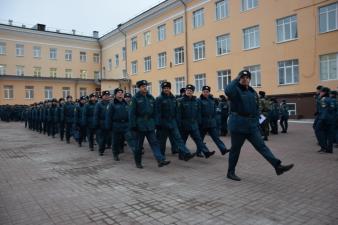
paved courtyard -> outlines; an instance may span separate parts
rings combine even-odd
[[[310,124],[290,123],[290,133],[270,137],[268,144],[276,155],[285,163],[295,163],[294,170],[277,177],[272,167],[246,142],[242,152],[236,173],[243,179],[240,183],[225,178],[229,155],[221,156],[219,152],[209,159],[195,158],[188,162],[179,161],[175,156],[168,154],[171,163],[168,167],[158,168],[146,142],[145,146],[144,170],[136,169],[130,152],[127,147],[119,162],[112,161],[111,150],[101,158],[96,152],[90,152],[86,145],[80,149],[74,142],[67,144],[24,128],[22,123],[0,123],[0,225],[30,224],[34,225],[51,224],[63,225],[110,224],[123,224],[127,225],[142,224],[172,224],[179,225],[188,224],[215,225],[219,224],[254,225],[282,224],[289,225],[305,224],[310,225],[338,225],[338,149],[334,149],[334,154],[319,154]],[[207,138],[207,144],[211,149],[215,149],[215,145]],[[230,138],[222,138],[229,148]],[[188,146],[195,148],[190,140]]]

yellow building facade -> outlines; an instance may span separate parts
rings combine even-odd
[[[224,88],[230,80],[235,78],[239,71],[245,68],[252,72],[251,85],[258,91],[262,90],[279,100],[286,99],[290,106],[290,114],[302,117],[312,117],[314,110],[314,102],[313,97],[316,86],[321,84],[335,90],[338,85],[338,2],[334,0],[285,0],[281,1],[243,0],[167,0],[122,24],[112,31],[99,38],[51,33],[27,29],[32,33],[27,34],[26,29],[5,25],[0,26],[0,50],[3,43],[6,47],[6,54],[0,54],[0,66],[5,64],[6,76],[0,76],[0,104],[26,103],[27,99],[22,98],[26,82],[17,76],[20,65],[24,66],[26,80],[26,74],[34,75],[34,67],[41,67],[41,73],[50,78],[41,79],[35,78],[29,82],[38,82],[42,85],[39,89],[43,88],[45,82],[54,86],[58,93],[63,87],[61,83],[49,77],[55,67],[57,71],[64,71],[71,65],[73,71],[87,71],[87,77],[79,76],[66,79],[72,85],[72,91],[80,93],[80,86],[86,86],[88,90],[114,90],[117,86],[135,93],[137,80],[146,79],[152,84],[148,88],[155,97],[160,93],[160,82],[170,81],[175,94],[188,83],[196,86],[196,95],[199,95],[203,85],[211,86],[212,93],[217,97],[222,94]],[[13,82],[23,82],[13,100],[4,98],[5,89]],[[40,42],[43,57],[39,60],[34,59],[33,54],[35,42]],[[65,51],[72,45],[73,60],[68,67],[64,59]],[[57,46],[57,52],[61,58],[55,61],[48,59],[52,45]],[[25,57],[15,56],[16,50],[22,42],[25,46]],[[99,54],[100,62],[96,63],[92,60],[93,54]],[[81,53],[85,52],[89,60],[81,62]],[[10,75],[15,75],[16,81],[7,80]],[[30,55],[30,59],[26,59],[26,53]]]

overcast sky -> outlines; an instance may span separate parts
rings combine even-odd
[[[76,30],[78,34],[91,35],[94,30],[99,31],[99,37],[116,28],[118,24],[123,23],[144,11],[154,6],[163,1],[164,0],[0,0],[0,23],[8,23],[8,19],[12,19],[15,25],[25,24],[28,28],[37,23],[41,23],[53,29],[59,29],[62,31],[71,32],[72,28]]]

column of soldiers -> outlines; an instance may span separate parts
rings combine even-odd
[[[16,121],[22,121],[23,119],[23,113],[25,109],[28,106],[22,105],[13,105],[15,106],[9,105],[0,105],[0,120],[5,122]]]

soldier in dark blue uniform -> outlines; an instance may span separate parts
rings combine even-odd
[[[337,108],[336,104],[336,100],[332,99],[329,97],[330,89],[326,87],[322,87],[319,97],[320,107],[318,113],[318,118],[315,129],[319,139],[319,144],[321,148],[318,152],[329,153],[333,153],[333,143],[335,135],[336,112]]]
[[[64,106],[65,102],[64,98],[60,98],[58,102],[57,114],[58,118],[58,125],[60,136],[60,140],[63,141],[64,139],[65,125],[65,121]]]
[[[335,101],[336,103],[336,108],[335,125],[335,130],[334,143],[336,144],[335,146],[337,149],[338,145],[338,106],[337,91],[333,90],[330,93],[330,97],[334,103]]]
[[[221,111],[221,136],[226,136],[228,133],[227,123],[229,114],[229,104],[227,100],[227,97],[223,95],[220,95],[220,98],[219,107]]]
[[[43,134],[46,134],[47,132],[47,126],[48,128],[47,122],[47,118],[48,104],[48,100],[45,100],[43,106],[42,114],[41,117],[43,125]]]
[[[109,126],[108,128],[106,116],[110,106],[109,102],[110,96],[110,92],[108,91],[103,91],[102,94],[102,100],[97,103],[95,107],[94,114],[94,123],[96,128],[97,128],[96,132],[96,136],[99,147],[99,156],[103,156],[105,149],[109,139],[111,138],[110,133]]]
[[[315,117],[313,125],[314,132],[317,140],[318,145],[319,143],[319,137],[317,132],[315,131],[317,131],[316,126],[318,119],[319,112],[320,108],[320,92],[323,86],[319,85],[316,88],[316,93],[314,97],[315,101],[315,103],[316,111],[314,115]]]
[[[136,140],[135,143],[136,143],[134,156],[135,162],[137,168],[143,168],[142,161],[142,149],[145,136],[146,137],[155,157],[158,162],[158,166],[161,167],[168,165],[171,162],[165,160],[165,156],[161,152],[159,144],[155,134],[155,100],[153,96],[147,92],[147,86],[148,84],[146,80],[140,80],[136,84],[139,90],[132,99],[129,114],[129,119],[130,127],[135,133]]]
[[[179,154],[179,159],[187,161],[194,157],[196,154],[191,154],[190,150],[186,147],[178,129],[177,120],[177,103],[175,97],[171,92],[171,83],[166,81],[161,84],[162,91],[160,96],[156,98],[156,103],[155,101],[156,109],[155,113],[156,123],[156,127],[157,129],[156,134],[159,141],[162,154],[165,155],[166,143],[168,136],[171,138],[171,142],[178,148]]]
[[[265,144],[261,137],[258,120],[259,116],[259,99],[257,94],[253,88],[249,86],[251,77],[251,72],[244,70],[239,73],[238,77],[229,84],[225,89],[225,94],[229,97],[231,113],[229,119],[229,130],[231,133],[231,140],[232,146],[230,151],[227,177],[233,180],[240,181],[241,179],[235,174],[235,170],[239,157],[242,146],[247,138],[258,152],[275,168],[277,175],[280,175],[293,167],[293,164],[285,166],[281,164],[281,161],[274,156],[269,148]]]
[[[73,134],[74,115],[75,105],[73,101],[71,100],[73,99],[72,96],[68,96],[67,95],[66,102],[63,108],[64,114],[65,125],[66,135],[66,142],[69,143],[70,143],[70,138]]]
[[[200,103],[194,95],[193,95],[195,88],[193,85],[188,84],[186,87],[186,92],[184,96],[180,99],[178,99],[178,124],[180,128],[182,138],[185,144],[190,134],[197,147],[196,156],[203,157],[202,152],[206,159],[213,155],[215,151],[210,152],[205,144],[202,140],[199,129],[199,125],[201,124],[201,108]]]
[[[282,100],[282,102],[280,106],[280,125],[282,129],[281,133],[287,133],[288,127],[289,112],[288,111],[289,109],[287,103],[286,105],[286,100]]]
[[[271,129],[271,133],[274,134],[278,134],[278,128],[279,110],[279,106],[277,100],[275,98],[271,98],[271,102],[269,114],[269,120]]]
[[[89,101],[85,106],[83,112],[83,117],[82,117],[84,121],[83,123],[87,128],[87,134],[89,145],[90,150],[93,151],[94,151],[94,136],[96,132],[94,120],[94,112],[97,100],[96,97],[96,95],[94,93],[89,95]]]
[[[219,135],[216,118],[216,107],[214,98],[210,95],[211,88],[208,86],[203,86],[202,89],[202,93],[199,99],[198,99],[200,103],[202,120],[201,121],[200,130],[202,141],[204,140],[206,134],[208,133],[214,142],[216,144],[222,155],[225,155],[228,151],[224,143],[220,140]]]
[[[124,99],[124,91],[120,88],[116,88],[114,91],[114,99],[109,108],[107,117],[106,117],[109,129],[112,130],[112,149],[113,157],[115,161],[120,161],[119,155],[122,151],[124,143],[126,140],[133,153],[135,152],[135,141],[130,131],[129,126],[129,105]]]
[[[58,103],[57,99],[52,99],[50,108],[49,109],[48,115],[50,116],[49,125],[49,132],[52,137],[55,138],[55,134],[57,133],[58,115]]]
[[[128,104],[129,105],[130,105],[132,97],[133,96],[129,93],[125,93],[124,95],[124,99]]]
[[[81,147],[82,145],[82,143],[85,137],[87,127],[86,129],[85,119],[83,118],[84,114],[83,110],[84,111],[86,100],[86,96],[81,96],[79,102],[79,104],[75,107],[74,116],[74,122],[75,128],[78,132],[79,133],[78,142],[78,146]]]

